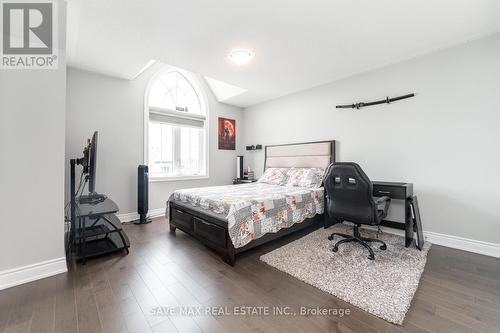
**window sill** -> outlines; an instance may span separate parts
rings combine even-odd
[[[209,179],[209,178],[208,174],[203,176],[182,176],[162,177],[151,177],[149,178],[149,182],[162,182],[177,181],[192,180],[196,180]]]

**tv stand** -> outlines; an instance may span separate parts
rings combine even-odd
[[[68,244],[68,255],[73,255],[77,260],[81,260],[85,265],[86,259],[97,256],[119,251],[125,251],[128,255],[130,244],[128,237],[122,228],[121,222],[115,214],[119,209],[116,203],[106,196],[102,194],[93,193],[84,196],[76,197],[75,180],[75,167],[77,163],[76,159],[70,159],[71,220]]]

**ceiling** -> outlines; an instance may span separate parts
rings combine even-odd
[[[68,62],[70,66],[132,80],[151,59],[156,60],[189,70],[241,89],[242,93],[225,99],[225,103],[246,107],[355,74],[427,53],[500,31],[500,1],[494,0],[310,0],[306,1],[292,0],[177,0],[68,0]],[[250,48],[256,53],[253,61],[243,67],[228,62],[227,54],[234,48]]]

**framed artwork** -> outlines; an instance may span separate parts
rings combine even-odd
[[[235,120],[218,117],[218,148],[222,150],[235,150],[236,127]]]

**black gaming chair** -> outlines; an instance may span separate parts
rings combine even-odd
[[[372,197],[373,186],[370,180],[357,163],[347,162],[340,162],[331,164],[325,173],[324,180],[324,186],[327,196],[325,209],[328,217],[338,223],[345,221],[354,223],[353,235],[334,233],[327,238],[332,241],[335,235],[345,238],[336,243],[333,248],[333,252],[337,252],[340,244],[348,242],[357,242],[364,246],[370,253],[368,259],[372,260],[375,258],[374,253],[368,242],[376,242],[381,243],[380,249],[385,251],[387,247],[384,242],[378,239],[366,238],[360,235],[359,228],[361,224],[374,225],[379,225],[384,218],[386,217],[390,202],[390,198],[385,196],[378,198]]]

